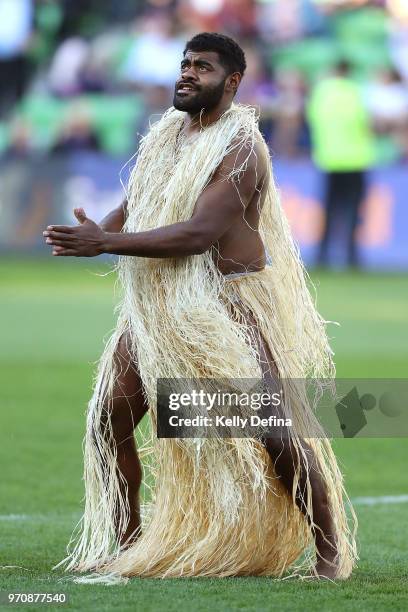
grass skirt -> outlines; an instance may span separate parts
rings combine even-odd
[[[310,527],[295,503],[298,472],[291,496],[279,481],[268,453],[258,440],[241,438],[194,440],[159,439],[155,436],[157,415],[154,395],[148,394],[150,426],[145,441],[138,449],[144,472],[146,499],[142,500],[142,536],[126,550],[119,550],[113,519],[115,513],[119,512],[122,532],[126,529],[129,511],[121,491],[114,446],[107,442],[106,429],[102,432],[101,417],[103,407],[112,395],[116,376],[113,354],[121,335],[132,328],[123,308],[116,329],[107,344],[99,364],[93,395],[88,407],[87,428],[84,444],[85,472],[85,511],[68,548],[68,556],[58,565],[77,572],[95,572],[78,579],[83,582],[113,582],[134,576],[163,578],[202,576],[283,576],[286,572],[301,573],[312,568],[315,562],[314,543]],[[355,538],[356,518],[343,486],[343,480],[329,440],[308,437],[317,425],[310,405],[291,405],[297,451],[302,453],[299,439],[305,439],[312,448],[328,489],[330,509],[337,530],[338,548],[338,578],[349,577],[357,557]],[[249,341],[251,331],[240,313],[246,309],[251,312],[279,370],[284,372],[285,359],[280,342],[286,342],[285,338],[277,338],[272,323],[277,317],[274,304],[275,277],[270,267],[258,273],[226,280],[221,298],[227,304],[235,322]],[[248,360],[248,376],[253,376],[254,372]],[[242,375],[242,367],[236,376]]]

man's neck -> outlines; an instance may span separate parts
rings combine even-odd
[[[225,111],[227,111],[231,106],[233,102],[228,102],[208,112],[203,112],[198,114],[192,115],[187,112],[184,122],[184,130],[187,135],[191,135],[199,132],[203,128],[208,127],[219,119]]]

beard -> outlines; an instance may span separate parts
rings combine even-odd
[[[174,93],[173,106],[178,110],[186,112],[193,115],[198,114],[203,110],[207,112],[212,110],[217,107],[223,97],[226,79],[217,85],[203,89],[197,89],[187,95],[179,95],[177,92],[177,85]]]

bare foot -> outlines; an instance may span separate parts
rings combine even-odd
[[[320,557],[314,568],[316,573],[315,577],[319,579],[322,578],[326,578],[331,580],[335,580],[337,575],[338,566],[332,562],[329,562],[325,559],[320,559]]]
[[[327,543],[323,546],[320,546],[317,552],[317,560],[313,574],[307,577],[319,579],[324,578],[331,580],[336,580],[338,570],[337,549],[332,545]]]

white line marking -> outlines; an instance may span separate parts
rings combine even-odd
[[[389,504],[408,503],[408,495],[398,495],[396,496],[389,496],[367,497],[357,497],[352,500],[352,503],[356,505],[368,505],[370,506],[384,504]]]
[[[0,521],[11,521],[9,522],[18,521],[35,521],[39,522],[44,521],[51,521],[56,522],[60,521],[64,522],[71,520],[79,520],[80,516],[78,513],[61,515],[62,514],[54,514],[48,514],[6,514],[0,515]]]
[[[31,515],[23,514],[6,514],[0,515],[0,521],[11,521],[9,522],[18,521],[58,521],[79,520],[80,514],[76,513],[74,514],[59,515],[45,514],[35,514]],[[408,503],[408,494],[404,495],[363,497],[356,497],[351,500],[353,505],[365,505],[370,506],[392,504]]]
[[[9,514],[7,515],[0,515],[0,520],[5,521],[20,521],[29,520],[30,516],[29,515],[19,514]]]

